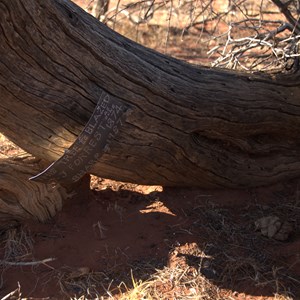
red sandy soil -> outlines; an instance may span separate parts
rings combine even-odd
[[[297,182],[281,184],[272,187],[249,190],[221,190],[217,191],[196,189],[149,187],[118,183],[106,180],[93,179],[94,190],[88,191],[71,199],[57,216],[46,224],[27,223],[25,229],[33,239],[33,248],[29,251],[27,261],[41,261],[48,258],[56,258],[52,261],[34,266],[14,266],[3,270],[2,276],[4,283],[0,291],[0,296],[6,295],[20,284],[23,297],[50,297],[46,299],[67,299],[71,296],[85,294],[83,281],[93,280],[94,289],[101,295],[108,296],[107,289],[113,294],[118,292],[119,283],[124,282],[129,289],[132,285],[131,272],[136,280],[147,280],[158,269],[168,266],[175,269],[178,261],[199,271],[199,276],[203,276],[221,290],[222,299],[273,299],[274,294],[291,296],[283,299],[300,299],[300,211]],[[260,232],[255,230],[254,222],[263,216],[275,215],[290,222],[293,227],[293,231],[287,241],[282,242],[262,236]],[[166,289],[165,285],[160,289]]]

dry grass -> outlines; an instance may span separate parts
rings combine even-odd
[[[4,280],[4,276],[7,269],[13,266],[16,266],[17,264],[32,257],[33,240],[29,232],[22,227],[16,223],[6,224],[6,227],[2,227],[0,234],[1,240],[1,251],[3,255],[0,260],[1,271],[0,284],[0,289],[2,288]]]
[[[146,299],[153,300],[161,299],[165,300],[170,299],[221,299],[228,299],[220,295],[218,287],[210,283],[205,277],[200,275],[197,271],[190,271],[189,267],[183,268],[178,267],[174,269],[168,268],[167,267],[153,275],[153,277],[147,281],[141,282],[143,281],[136,282],[133,278],[133,288],[122,295],[117,299],[124,300]]]
[[[31,255],[31,251],[33,247],[33,241],[30,233],[26,231],[23,227],[19,226],[17,227],[13,227],[7,230],[3,234],[4,236],[3,241],[4,256],[0,263],[5,265],[5,262],[15,262],[25,258]]]

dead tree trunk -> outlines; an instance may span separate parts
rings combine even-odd
[[[110,143],[110,151],[104,154],[93,167],[91,172],[102,177],[145,184],[159,184],[169,186],[235,187],[246,187],[270,184],[277,181],[300,176],[300,98],[299,73],[274,77],[239,73],[193,66],[143,47],[121,36],[96,20],[70,1],[56,0],[0,0],[0,131],[25,150],[37,157],[51,162],[61,157],[82,130],[92,113],[98,100],[103,94],[111,96],[130,107],[130,111],[118,134]]]
[[[39,161],[27,155],[13,159],[0,159],[0,228],[2,231],[2,226],[7,222],[13,220],[32,219],[40,221],[46,221],[52,217],[62,208],[64,200],[73,195],[73,192],[68,193],[66,189],[59,185],[46,184],[29,181],[28,178],[40,170]]]

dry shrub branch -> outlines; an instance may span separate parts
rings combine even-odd
[[[300,36],[299,13],[299,1],[262,0],[258,1],[248,0],[172,0],[130,1],[120,0],[110,4],[102,15],[98,17],[102,22],[142,44],[193,62],[207,63],[203,56],[208,56],[212,66],[253,71],[269,71],[274,72],[293,69],[299,57],[299,40]],[[90,1],[87,10],[92,11],[99,1]],[[202,55],[202,60],[196,59]],[[186,56],[181,54],[187,52]],[[177,48],[182,48],[179,52]]]

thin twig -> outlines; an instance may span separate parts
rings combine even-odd
[[[19,288],[17,288],[17,289],[11,292],[5,296],[1,298],[1,300],[5,300],[8,299],[14,295],[18,292],[19,292]]]
[[[0,259],[0,263],[1,265],[18,266],[30,266],[42,264],[56,260],[56,258],[49,258],[42,260],[38,261],[34,261],[22,262],[23,261],[16,262],[1,260]]]

